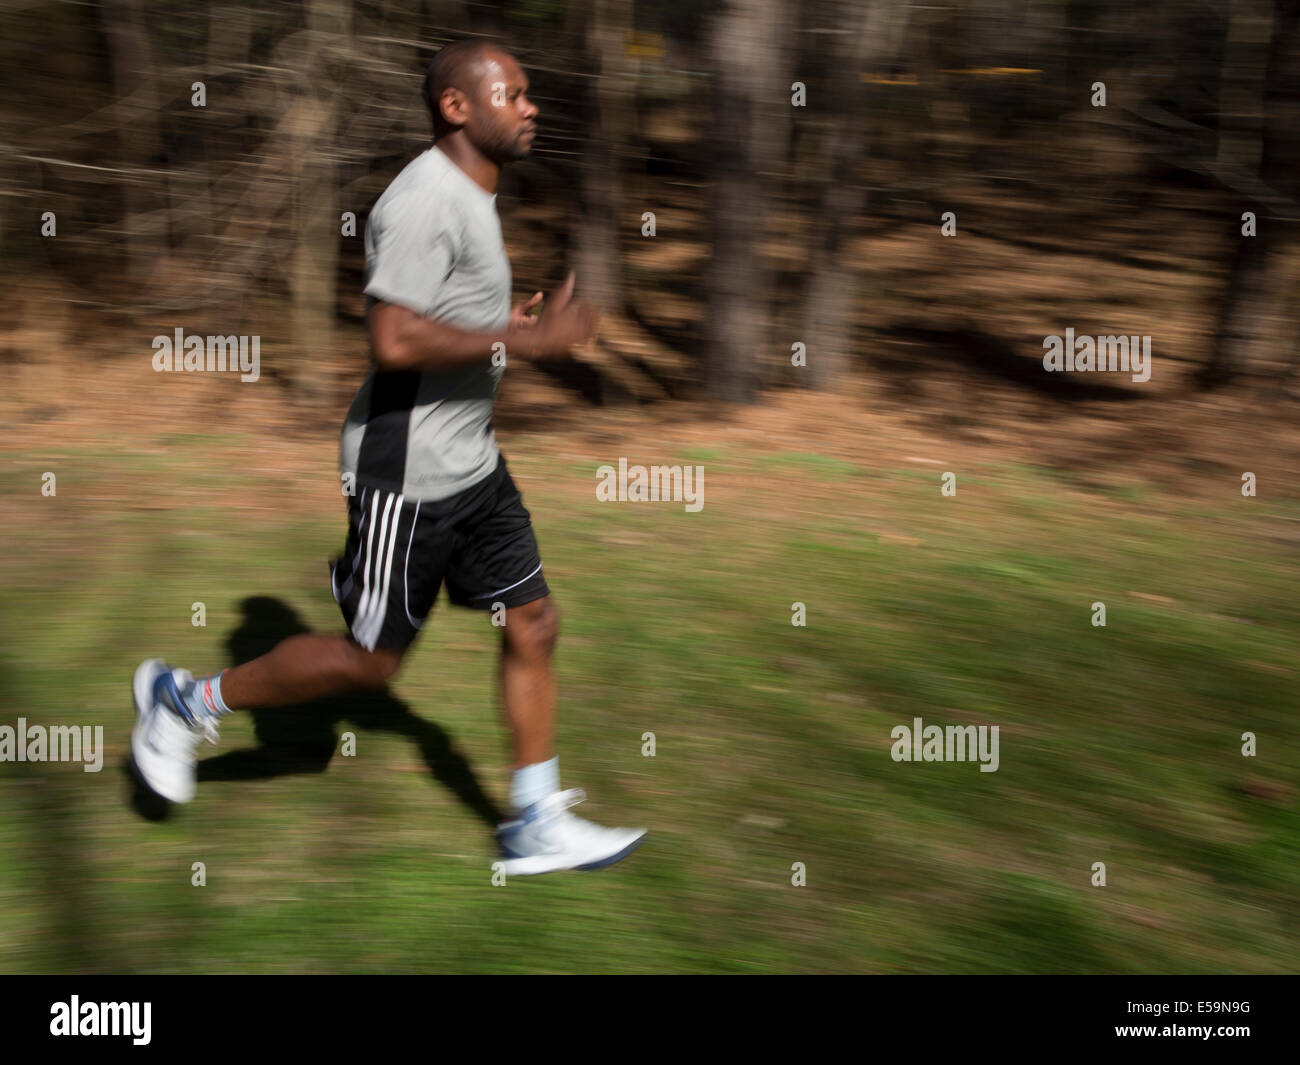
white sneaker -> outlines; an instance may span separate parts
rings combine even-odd
[[[139,774],[150,789],[171,802],[184,803],[193,799],[197,772],[196,752],[199,742],[205,738],[215,744],[217,740],[217,728],[211,720],[194,721],[180,697],[179,687],[193,679],[186,670],[172,669],[159,659],[150,659],[141,663],[134,675],[133,688],[137,717],[132,736],[132,757]]]
[[[566,812],[569,808],[585,799],[585,793],[580,788],[556,792],[520,812],[516,818],[500,825],[497,836],[507,875],[529,875],[569,869],[588,870],[603,868],[624,858],[640,845],[646,833],[645,829],[608,829]]]

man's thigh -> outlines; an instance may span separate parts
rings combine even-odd
[[[383,489],[363,488],[360,495],[349,499],[349,532],[344,554],[332,565],[331,589],[355,641],[367,650],[405,651],[414,640],[433,606],[455,541],[450,529],[430,512],[435,509]]]
[[[455,546],[447,563],[446,576],[449,597],[453,603],[474,609],[493,610],[499,603],[509,610],[549,596],[530,516],[502,458],[494,477],[493,490],[480,511],[458,528]]]

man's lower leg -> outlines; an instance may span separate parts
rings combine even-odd
[[[219,674],[220,694],[226,706],[232,710],[281,706],[305,702],[354,689],[381,686],[392,677],[401,661],[402,653],[394,650],[368,651],[347,637],[322,634],[302,634],[287,638],[264,655]]]
[[[511,804],[515,810],[523,809],[559,789],[558,760],[554,755],[556,688],[553,667],[553,655],[558,629],[558,615],[548,597],[523,606],[507,610],[501,657],[501,690],[504,715],[512,733],[513,759],[512,765]]]

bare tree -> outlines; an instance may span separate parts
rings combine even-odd
[[[321,376],[324,361],[314,357],[330,350],[336,311],[340,211],[338,190],[336,141],[342,95],[330,75],[331,49],[335,65],[342,65],[351,23],[351,0],[311,0],[307,10],[308,28],[302,42],[301,64],[287,122],[291,138],[290,158],[294,188],[294,228],[297,235],[291,267],[294,340],[304,356],[298,361],[299,383],[309,399],[318,398],[331,384]]]
[[[623,40],[632,24],[632,0],[586,0],[573,8],[585,15],[584,84],[586,126],[583,149],[579,164],[578,210],[572,215],[571,238],[575,248],[574,266],[586,299],[598,305],[605,314],[623,309],[623,279],[618,229],[627,222],[621,211],[621,165],[626,148],[626,136],[632,122],[630,89],[623,60]]]
[[[113,79],[118,100],[123,101],[126,113],[119,128],[119,163],[127,170],[123,179],[124,209],[122,224],[126,242],[127,260],[126,276],[134,285],[142,285],[148,277],[159,248],[165,245],[165,233],[159,231],[159,220],[167,217],[153,212],[157,182],[148,176],[149,167],[158,159],[160,145],[158,127],[159,101],[157,73],[141,0],[104,0],[102,11],[105,33],[109,46]]]
[[[907,27],[910,5],[908,0],[829,0],[818,9],[820,27],[830,31],[825,38],[826,76],[817,85],[822,96],[808,112],[820,126],[813,178],[818,200],[801,335],[806,343],[810,381],[816,389],[830,389],[840,381],[852,349],[851,315],[854,299],[854,273],[845,256],[845,245],[867,211],[866,185],[857,170],[867,145],[867,102],[861,78],[867,68],[897,54]]]
[[[789,6],[781,0],[725,0],[708,29],[707,54],[712,80],[710,91],[711,129],[710,143],[711,185],[708,200],[713,255],[707,274],[708,325],[705,341],[705,389],[710,397],[730,402],[753,403],[758,385],[758,357],[769,337],[769,272],[761,263],[758,242],[788,141],[792,86],[787,65],[790,30]]]
[[[1207,385],[1225,383],[1245,374],[1266,374],[1295,364],[1296,352],[1293,330],[1296,309],[1293,285],[1280,270],[1281,250],[1293,241],[1300,218],[1300,0],[1274,0],[1273,22],[1263,88],[1263,119],[1258,193],[1242,206],[1256,216],[1257,236],[1239,235],[1225,291],[1214,346],[1202,379]],[[1283,359],[1275,358],[1279,342],[1287,347]]]

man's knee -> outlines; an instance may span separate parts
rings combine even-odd
[[[503,638],[512,652],[530,657],[551,655],[556,645],[559,632],[559,614],[551,597],[547,596],[527,604],[507,610]]]

